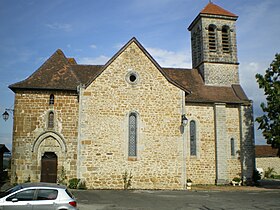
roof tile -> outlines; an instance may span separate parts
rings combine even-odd
[[[86,86],[96,79],[106,68],[130,43],[135,42],[147,57],[153,62],[156,67],[169,82],[186,92],[186,102],[207,102],[214,103],[212,102],[235,103],[244,103],[249,101],[240,85],[234,85],[227,87],[205,85],[203,80],[197,69],[169,68],[162,68],[135,38],[133,38],[114,56],[104,65],[80,65],[75,63],[73,59],[66,58],[62,51],[58,50],[36,71],[29,77],[27,79],[9,86],[14,92],[18,89],[35,89],[58,90],[69,90],[76,91],[78,85],[82,84]]]
[[[272,148],[271,145],[256,145],[255,148],[255,156],[258,157],[277,157],[277,155],[278,149]]]
[[[237,17],[238,16],[226,10],[215,4],[211,2],[210,2],[205,6],[207,7],[204,7],[200,13],[201,14],[220,15],[223,16]]]

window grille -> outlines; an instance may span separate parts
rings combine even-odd
[[[209,44],[209,48],[210,52],[212,52],[216,51],[216,33],[215,26],[211,25],[210,25],[208,29],[208,34]]]
[[[134,157],[137,156],[137,117],[136,113],[131,113],[129,116],[129,143],[128,154],[130,157]]]
[[[190,123],[190,155],[192,156],[196,156],[197,152],[196,145],[197,138],[196,140],[197,137],[196,136],[196,123],[193,119]]]
[[[225,26],[222,28],[222,46],[223,52],[228,53],[230,50],[229,33],[229,28]]]

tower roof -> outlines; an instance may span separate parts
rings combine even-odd
[[[233,20],[237,20],[238,16],[226,10],[215,4],[211,2],[209,2],[201,11],[188,27],[188,30],[191,31],[196,22],[202,17],[207,17],[213,15],[217,16],[220,18]]]
[[[199,13],[202,14],[219,15],[232,17],[236,17],[238,16],[226,10],[215,4],[211,2],[210,2],[202,9],[203,10]]]

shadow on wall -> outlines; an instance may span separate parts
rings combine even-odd
[[[246,185],[250,185],[254,184],[254,179],[253,181],[255,166],[255,150],[254,133],[253,112],[253,105],[251,104],[252,105],[241,106],[241,120],[242,118],[241,127],[241,155],[242,177],[246,184]]]

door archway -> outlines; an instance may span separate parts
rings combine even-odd
[[[45,152],[43,156],[42,155],[41,164],[41,182],[45,182],[56,183],[57,181],[57,155],[53,152]]]

